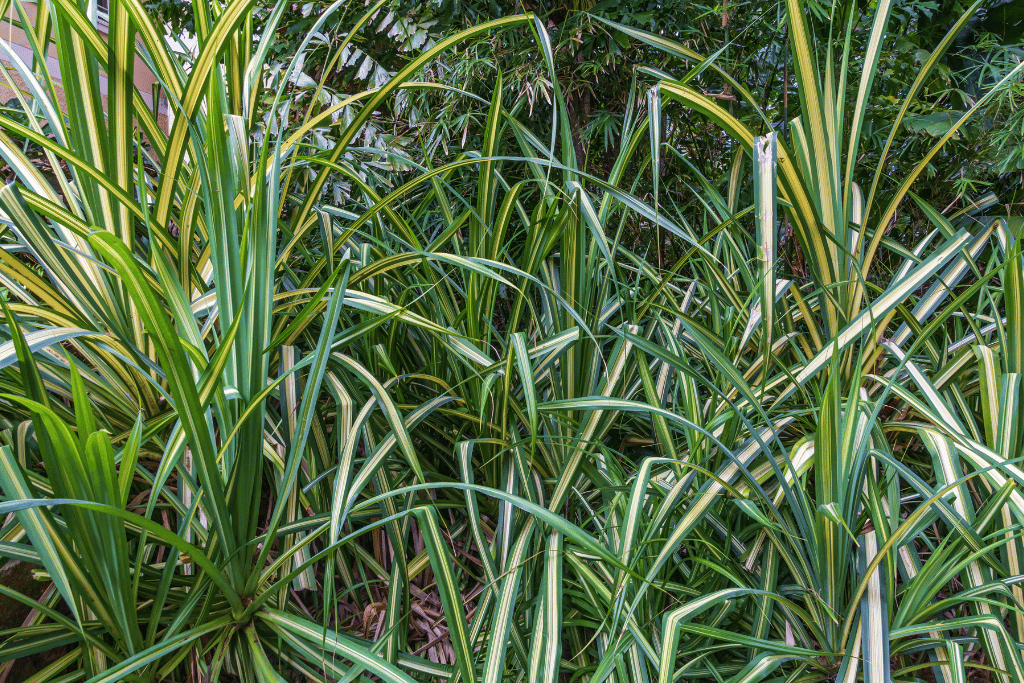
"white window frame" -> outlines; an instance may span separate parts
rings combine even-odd
[[[96,0],[96,23],[97,29],[107,32],[109,25],[108,13],[109,11],[109,0]]]

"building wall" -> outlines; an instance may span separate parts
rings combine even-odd
[[[27,64],[31,65],[33,55],[29,41],[23,30],[15,25],[18,14],[12,5],[0,25],[0,39]],[[136,86],[147,105],[153,110],[153,97],[158,83],[156,78],[140,57],[136,54],[134,77]],[[61,78],[55,45],[50,44],[47,59],[47,66],[56,86],[56,92],[59,105],[66,110],[66,97],[74,95],[74,90],[66,88]],[[158,121],[161,128],[168,131],[168,108],[166,98],[158,94]],[[0,74],[0,102],[6,102],[15,97],[15,93],[11,89],[6,80]],[[7,72],[17,87],[24,88],[25,84],[16,71],[8,68]],[[31,21],[35,21],[36,11],[36,3],[24,3],[25,10]],[[102,72],[99,76],[103,102],[106,106],[107,78]],[[106,23],[101,21],[98,26],[101,37],[107,38]],[[11,64],[6,54],[0,51],[0,61],[6,66]]]

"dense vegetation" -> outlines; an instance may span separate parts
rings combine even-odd
[[[0,556],[35,570],[27,586],[0,585],[5,604],[25,606],[23,623],[0,634],[0,678],[42,681],[631,681],[1024,681],[1024,468],[1024,263],[1021,252],[1021,36],[994,6],[890,0],[702,7],[692,3],[502,6],[494,2],[262,4],[244,0],[208,5],[111,0],[107,40],[94,27],[95,4],[56,0],[30,16],[16,0],[7,7],[29,29],[35,64],[4,51],[24,87],[0,114],[0,153],[12,182],[0,190],[0,514]],[[158,76],[175,116],[166,132],[134,86],[134,54]],[[51,42],[68,95],[65,112],[42,58]],[[194,53],[167,39],[163,19],[195,30]]]

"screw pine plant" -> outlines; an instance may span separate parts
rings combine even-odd
[[[843,112],[846,72],[857,56],[815,51],[803,2],[787,3],[802,116],[788,141],[752,128],[666,71],[647,100],[634,90],[614,162],[605,173],[581,168],[572,142],[573,124],[555,84],[552,122],[529,122],[497,73],[489,98],[468,97],[481,129],[450,157],[362,147],[367,123],[403,89],[428,89],[420,70],[447,49],[506,29],[531,32],[540,62],[552,63],[543,23],[527,13],[493,21],[438,41],[380,87],[343,97],[320,97],[329,73],[311,86],[294,77],[334,4],[285,66],[267,63],[283,3],[258,27],[247,0],[196,8],[197,55],[175,54],[137,0],[113,0],[106,44],[79,3],[57,0],[32,38],[37,58],[53,41],[64,83],[77,82],[82,96],[61,111],[52,74],[14,57],[24,118],[0,114],[0,152],[17,179],[0,191],[0,276],[5,287],[0,365],[0,556],[35,566],[46,587],[38,600],[5,586],[2,595],[32,608],[22,628],[0,634],[0,661],[40,658],[34,681],[553,681],[966,680],[971,668],[1007,682],[1024,678],[1021,658],[1019,441],[1011,418],[1019,383],[1020,222],[967,213],[949,218],[923,205],[934,231],[914,246],[893,243],[884,230],[923,166],[889,188],[881,162],[862,193],[856,151],[874,69],[865,69],[853,112]],[[743,148],[724,188],[692,171],[693,214],[659,185],[663,111],[675,99],[728,130]],[[131,85],[136,54],[156,73],[176,112],[164,133]],[[808,282],[778,274],[779,223],[785,215],[813,265]],[[671,265],[629,248],[628,230],[670,233],[686,254]],[[626,27],[612,27],[725,78],[753,105],[743,86],[682,45]],[[892,6],[876,6],[864,65],[874,64]],[[902,263],[883,288],[868,277],[882,249]],[[384,4],[377,3],[331,48],[339,56]],[[17,140],[39,146],[53,171],[43,175]],[[335,181],[350,188],[341,207],[323,189]],[[111,84],[103,114],[98,73]],[[840,30],[858,28],[852,7]]]
[[[755,251],[739,258],[734,272],[745,275],[733,292],[707,294],[710,298],[757,302],[746,307],[748,324],[716,336],[694,336],[695,347],[715,359],[716,370],[751,365],[747,380],[757,379],[737,395],[770,415],[812,418],[816,424],[774,470],[776,497],[742,501],[744,510],[766,525],[743,565],[786,585],[800,586],[816,598],[802,604],[806,613],[788,613],[775,638],[822,648],[820,676],[890,680],[894,654],[907,649],[897,637],[928,635],[951,643],[954,635],[942,628],[891,631],[900,582],[907,593],[916,591],[920,561],[921,528],[901,521],[939,517],[952,528],[972,529],[977,519],[962,499],[973,476],[957,468],[933,469],[926,477],[945,472],[931,489],[893,458],[879,415],[890,392],[906,394],[894,380],[901,375],[904,344],[922,350],[953,343],[942,334],[951,315],[963,315],[977,328],[978,315],[964,308],[1000,269],[998,257],[984,276],[971,263],[999,236],[1006,245],[1006,223],[987,221],[955,226],[932,209],[925,210],[937,230],[910,250],[885,240],[886,228],[912,184],[950,136],[944,137],[888,196],[884,194],[885,154],[868,176],[871,185],[865,196],[856,182],[857,147],[891,3],[878,4],[864,56],[851,54],[849,34],[857,27],[857,8],[847,6],[846,34],[839,54],[815,49],[807,13],[799,2],[788,3],[795,77],[804,115],[790,123],[792,149],[773,134],[760,138],[722,106],[686,84],[687,79],[660,81],[656,101],[676,100],[722,126],[754,159],[755,236],[747,242]],[[970,625],[995,674],[1014,681],[1022,669],[1019,648],[987,600],[971,604]],[[966,547],[946,538],[947,560],[968,549],[977,554],[973,563],[930,566],[932,587],[957,579],[961,570],[971,588],[1006,592],[982,578],[981,560],[1003,543],[973,532]],[[810,256],[810,282],[804,290],[775,275],[777,236],[776,201],[783,206],[800,248]],[[937,52],[924,63],[889,136],[889,144],[929,72],[970,16],[970,11],[953,26]],[[882,246],[907,255],[884,291],[869,282],[873,264]],[[618,26],[635,37],[681,58],[699,62],[701,57],[667,39]],[[854,109],[845,113],[845,80],[858,56],[864,66]],[[951,681],[960,660],[951,645],[928,656],[943,663],[932,675]],[[1003,505],[1001,523],[1015,525],[1011,491],[995,486],[989,515]],[[764,643],[760,652],[768,660],[751,664],[750,674],[760,676],[786,658]],[[872,384],[864,381],[862,373],[890,359],[896,367]],[[934,499],[959,486],[961,506],[937,508]],[[927,505],[909,509],[897,493],[908,484]],[[977,276],[977,282],[943,309],[967,275]],[[753,622],[755,637],[771,632],[769,620]],[[884,358],[879,342],[892,326],[896,333],[883,344],[895,353]],[[913,293],[938,273],[942,274],[916,302]],[[719,196],[724,220],[737,213]],[[990,459],[988,465],[999,472],[1014,466]],[[736,642],[736,635],[720,631],[722,642]],[[918,624],[926,618],[903,614],[898,617]],[[760,600],[761,615],[769,611],[768,597]],[[727,384],[741,388],[741,378],[732,376]],[[748,276],[742,262],[759,266]],[[995,476],[1000,485],[1008,482],[1005,473]],[[1020,609],[1012,598],[1005,609]],[[848,133],[848,150],[839,142]]]

